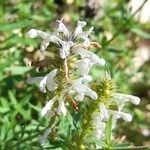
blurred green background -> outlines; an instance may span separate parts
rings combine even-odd
[[[124,93],[136,95],[141,98],[140,106],[128,105],[127,109],[133,116],[133,120],[131,123],[127,123],[120,120],[118,124],[116,137],[119,141],[132,143],[135,145],[150,145],[150,33],[150,15],[148,11],[150,8],[150,1],[141,0],[140,4],[132,2],[128,0],[44,0],[0,0],[0,149],[42,149],[42,146],[38,142],[38,138],[39,132],[47,125],[47,121],[42,119],[39,115],[39,111],[44,103],[46,98],[44,94],[40,93],[37,87],[26,85],[25,81],[27,77],[39,75],[40,74],[30,67],[29,66],[32,60],[36,61],[39,60],[40,55],[38,50],[40,46],[40,40],[36,39],[29,39],[26,34],[30,28],[34,28],[45,31],[52,32],[56,24],[56,20],[63,17],[66,25],[71,29],[75,27],[78,20],[86,20],[89,28],[92,24],[95,28],[95,33],[91,38],[102,45],[102,49],[93,49],[94,52],[105,58],[107,63],[106,66],[101,68],[95,67],[91,72],[95,79],[102,72],[109,71],[118,84],[118,91]]]

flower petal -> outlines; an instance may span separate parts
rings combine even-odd
[[[44,145],[43,144],[47,141],[47,138],[49,134],[51,131],[51,129],[49,128],[47,128],[44,133],[44,134],[39,136],[39,140],[40,144]]]
[[[79,93],[73,98],[78,101],[83,101],[84,97],[84,93]]]
[[[52,70],[47,76],[46,83],[46,85],[48,90],[51,91],[55,91],[53,90],[57,89],[58,85],[55,81],[54,78],[57,74],[57,69]]]
[[[28,36],[31,38],[40,37],[45,40],[48,40],[49,35],[50,36],[48,33],[38,30],[34,29],[30,29],[28,33]]]
[[[78,69],[81,76],[87,75],[89,72],[91,66],[91,62],[89,58],[84,58],[86,59],[79,60],[76,62],[76,66]]]
[[[67,110],[63,99],[61,99],[59,103],[59,108],[61,113],[65,116],[66,116]]]
[[[49,42],[43,41],[42,41],[40,50],[42,51],[46,50],[49,44]]]
[[[39,86],[41,91],[45,93],[46,93],[46,86],[47,76],[45,76],[40,82]]]
[[[87,82],[91,81],[91,77],[87,75],[88,76],[85,76],[73,81],[72,86],[73,89],[77,94],[78,99],[80,96],[82,99],[83,94],[89,96],[93,99],[97,99],[97,97],[98,97],[96,92],[92,90],[87,86],[80,82],[87,81]]]
[[[123,113],[121,113],[121,118],[127,122],[131,122],[132,120],[132,116],[130,114],[126,113],[121,112]]]
[[[99,108],[100,110],[100,116],[102,120],[107,121],[109,117],[108,111],[105,106],[104,104],[100,104]]]
[[[35,29],[30,29],[27,34],[28,34],[29,37],[32,38],[38,37],[38,31]]]
[[[57,21],[59,22],[58,32],[60,32],[65,33],[63,34],[67,37],[69,37],[69,32],[65,25],[62,23],[63,19],[62,17],[62,19]]]
[[[79,54],[80,55],[82,59],[87,58],[88,58],[92,61],[90,62],[94,64],[105,65],[105,60],[103,58],[101,59],[95,54],[92,52],[86,50],[82,48],[76,47],[78,48],[74,48],[73,52],[76,54]]]
[[[86,26],[87,23],[84,21],[78,21],[77,26],[74,32],[74,36],[75,38],[79,36],[79,35],[83,33],[82,29],[85,25]]]
[[[34,78],[30,78],[26,80],[27,85],[28,84],[32,84],[36,82],[40,82],[43,78],[44,77],[32,77]]]
[[[114,96],[115,99],[121,103],[124,103],[129,101],[134,104],[137,105],[140,103],[140,98],[136,96],[125,94],[119,93],[115,93]]]
[[[48,101],[44,107],[41,112],[41,116],[43,117],[49,114],[51,110],[52,106],[54,103],[56,99],[54,96],[52,99]]]

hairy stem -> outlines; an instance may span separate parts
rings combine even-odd
[[[68,83],[69,81],[69,71],[67,61],[67,57],[64,61],[64,65],[65,75],[65,79]]]

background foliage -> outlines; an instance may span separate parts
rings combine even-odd
[[[35,0],[30,1],[28,0],[0,0],[0,149],[44,149],[39,143],[37,137],[47,124],[46,120],[42,119],[39,115],[40,108],[44,105],[46,97],[34,86],[28,86],[25,82],[26,78],[38,74],[30,67],[27,65],[33,60],[39,60],[39,55],[37,49],[39,49],[39,41],[34,39],[34,40],[28,38],[26,34],[31,27],[45,31],[51,32],[56,24],[55,21],[63,16],[65,21],[70,28],[76,25],[77,20],[83,20],[87,21],[89,26],[94,25],[95,29],[95,34],[92,38],[98,41],[102,46],[102,50],[92,50],[99,55],[102,55],[107,61],[106,67],[101,68],[100,72],[96,66],[91,72],[91,73],[95,79],[99,74],[105,70],[110,71],[111,75],[117,82],[119,91],[136,95],[142,99],[141,104],[138,106],[129,105],[127,110],[133,114],[134,120],[130,123],[124,123],[120,121],[117,128],[117,135],[116,139],[121,143],[122,142],[134,143],[134,145],[146,145],[150,144],[150,103],[149,105],[150,97],[150,59],[149,59],[137,67],[135,60],[137,50],[140,46],[140,43],[149,43],[150,37],[148,33],[150,25],[149,23],[141,24],[133,18],[140,9],[132,15],[128,10],[128,0],[110,0],[105,2],[105,4],[98,8],[90,8],[88,1],[84,0]],[[66,119],[63,117],[60,125],[64,127],[69,126],[69,122],[73,122],[71,116]],[[68,139],[61,138],[57,144],[58,146]],[[62,131],[62,134],[67,134]],[[50,146],[49,144],[46,149]]]

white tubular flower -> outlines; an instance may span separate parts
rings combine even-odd
[[[60,57],[63,59],[65,59],[70,53],[70,48],[75,44],[71,41],[65,42],[63,41],[60,43],[62,46],[59,50]]]
[[[113,100],[116,104],[118,108],[118,110],[120,110],[121,111],[125,104],[125,103],[129,101],[134,104],[137,105],[140,103],[140,98],[136,96],[125,94],[119,93],[115,93],[113,96]]]
[[[40,49],[42,52],[47,49],[48,45],[49,47],[49,42],[45,41],[42,41]]]
[[[55,91],[53,90],[57,89],[58,85],[54,80],[54,78],[57,74],[57,69],[55,69],[51,71],[48,75],[44,77],[40,83],[40,87],[41,91],[43,91],[45,94],[46,90],[46,86],[49,91]]]
[[[95,135],[98,140],[100,140],[104,138],[105,136],[105,129],[106,123],[102,122],[97,122],[95,125],[95,129],[96,127],[95,131]]]
[[[93,31],[94,27],[92,26],[89,30],[89,31],[84,33],[84,34],[80,37],[84,39],[84,43],[82,44],[86,47],[89,47],[90,45],[90,39],[88,37]]]
[[[44,134],[39,136],[39,141],[42,146],[47,140],[47,138],[49,134],[51,131],[51,129],[49,128],[47,128],[44,133]]]
[[[47,49],[48,46],[50,42],[49,40],[50,36],[48,33],[38,30],[34,29],[30,29],[28,33],[28,35],[30,38],[41,37],[43,40],[41,44],[41,51],[45,51],[43,50]]]
[[[34,29],[30,29],[28,33],[28,36],[31,38],[40,37],[44,40],[47,40],[50,35],[48,33],[38,30]]]
[[[51,111],[53,105],[56,100],[56,97],[53,97],[52,99],[48,101],[44,107],[41,112],[41,116],[43,117],[49,115]]]
[[[127,122],[131,122],[132,120],[132,116],[130,114],[122,112],[121,114],[121,118]]]
[[[73,81],[72,85],[72,89],[77,95],[76,94],[75,99],[78,101],[82,101],[84,97],[84,95],[89,96],[93,99],[97,99],[97,97],[98,97],[96,92],[92,90],[86,85],[85,85],[81,82],[85,82],[83,83],[91,81],[91,77],[89,76],[84,76],[86,77],[82,77],[78,79]]]
[[[137,105],[140,103],[140,98],[136,96],[125,94],[119,93],[115,93],[115,95],[114,95],[117,100],[120,101],[125,102],[129,101],[134,104]]]
[[[132,118],[132,116],[130,114],[126,113],[120,111],[108,110],[110,115],[111,114],[112,114],[114,119],[118,119],[121,118],[125,121],[127,122],[131,122]]]
[[[46,86],[49,91],[55,91],[53,90],[57,89],[58,85],[55,81],[54,78],[57,74],[57,69],[53,69],[55,70],[52,70],[49,74],[44,77],[36,77],[27,79],[26,83],[31,84],[37,82],[39,82],[39,86],[41,91],[45,93],[46,93]]]
[[[84,21],[78,21],[77,24],[77,26],[74,32],[74,38],[76,38],[81,34],[83,33],[82,27],[83,29],[84,25],[85,27],[87,23]]]
[[[97,55],[92,52],[89,51],[82,48],[77,47],[77,49],[76,47],[73,51],[73,53],[78,54],[80,55],[82,59],[87,58],[89,58],[91,60],[91,64],[94,64],[103,65],[101,66],[105,65],[105,60],[103,58],[99,58]]]
[[[103,139],[104,135],[105,128],[106,124],[105,122],[102,122],[101,118],[99,114],[100,113],[94,113],[92,118],[93,122],[92,120],[94,127],[94,135],[98,140]]]
[[[55,35],[52,35],[48,38],[51,38],[49,40],[54,43],[58,45],[60,48],[59,49],[59,53],[61,58],[64,59],[70,54],[70,49],[74,44],[74,42],[70,41],[64,41],[60,39],[60,38]]]
[[[89,35],[92,33],[94,28],[93,26],[89,29],[89,31],[86,31],[86,32],[80,32],[80,34],[79,33],[77,38],[78,40],[80,38],[84,40],[83,44],[85,47],[89,47],[90,46],[90,39],[89,39]],[[82,29],[82,28],[81,29]],[[82,31],[82,30],[81,31]]]
[[[58,114],[63,114],[65,117],[67,113],[66,105],[65,107],[64,99],[60,99],[59,104],[58,110]]]
[[[109,117],[108,111],[104,104],[100,104],[99,107],[101,120],[106,121],[110,118]]]
[[[92,65],[92,64],[89,58],[84,58],[86,59],[79,60],[76,62],[76,66],[78,69],[81,76],[87,75],[89,72],[90,68]]]
[[[34,78],[30,78],[26,80],[27,85],[28,84],[32,84],[36,82],[39,83],[40,83],[40,81],[44,78],[42,77],[32,77]]]
[[[64,25],[62,21],[63,21],[63,17],[62,19],[57,21],[59,22],[58,32],[62,32],[66,37],[69,37],[69,32],[65,25]]]

